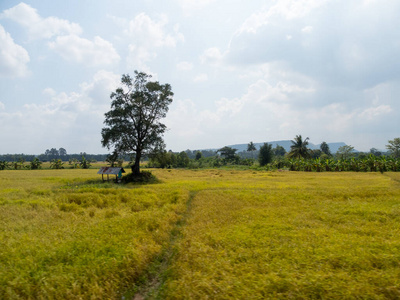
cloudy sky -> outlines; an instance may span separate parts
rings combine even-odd
[[[23,1],[0,0],[0,154],[11,153],[39,154],[50,148],[64,147],[70,153],[108,153],[100,144],[105,111],[110,109],[110,93],[118,87],[121,75],[139,70],[152,74],[155,81],[171,84],[175,97],[165,122],[169,129],[165,136],[167,148],[176,151],[191,149],[216,148],[231,144],[293,139],[297,134],[310,137],[311,143],[344,142],[364,152],[372,148],[385,149],[388,140],[400,136],[400,1],[386,0],[262,0],[168,0],[164,1],[146,0],[93,0],[81,1],[29,0]]]

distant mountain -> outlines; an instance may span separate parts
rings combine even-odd
[[[266,143],[271,144],[274,149],[277,145],[281,146],[288,152],[290,151],[290,147],[292,144],[291,140],[283,140],[279,141],[274,141],[268,142]],[[331,153],[336,153],[339,148],[346,145],[344,142],[336,142],[332,143],[327,143],[330,149]],[[229,145],[229,147],[233,148],[238,150],[238,152],[247,151],[247,145],[249,144],[236,144],[234,145]],[[320,149],[320,144],[316,145],[312,143],[309,142],[309,143],[308,147],[313,150]],[[258,151],[258,149],[265,143],[254,143]],[[214,149],[212,150],[216,150],[218,149]]]

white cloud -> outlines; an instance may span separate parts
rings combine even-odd
[[[364,150],[371,141],[367,137],[373,137],[372,133],[384,120],[388,120],[388,124],[395,124],[394,118],[395,106],[381,101],[392,101],[386,98],[389,86],[380,86],[370,90],[355,92],[349,95],[331,89],[327,91],[316,81],[303,75],[284,68],[279,64],[267,64],[262,66],[254,66],[251,70],[241,69],[242,74],[250,74],[243,77],[244,81],[254,80],[248,87],[247,91],[237,97],[222,97],[214,102],[214,108],[205,108],[199,103],[192,101],[179,102],[178,106],[172,107],[168,119],[172,134],[166,135],[167,144],[172,143],[181,149],[198,149],[200,144],[215,148],[237,143],[243,143],[251,139],[260,142],[293,138],[297,134],[302,134],[310,137],[313,143],[342,141],[361,146],[359,150]],[[324,93],[329,93],[332,100],[326,101]]]
[[[4,110],[5,108],[5,107],[4,103],[0,102],[0,110]]]
[[[203,82],[208,81],[208,75],[204,73],[198,75],[194,78],[194,82]]]
[[[208,64],[215,65],[220,63],[223,58],[223,55],[219,49],[220,48],[214,47],[213,47],[205,50],[203,54],[201,55],[200,59],[203,64],[207,63]]]
[[[167,143],[172,142],[181,149],[185,149],[184,143],[192,149],[198,148],[200,143],[206,144],[210,147],[218,147],[231,144],[245,142],[249,139],[264,141],[285,138],[294,136],[301,127],[303,115],[301,111],[306,108],[301,108],[305,100],[315,96],[315,89],[312,85],[312,81],[306,79],[299,75],[278,70],[272,66],[266,66],[260,71],[262,76],[251,84],[243,95],[231,98],[222,97],[214,102],[214,107],[201,108],[203,106],[192,101],[179,102],[178,106],[173,106],[167,117],[171,131],[174,135],[166,135]],[[183,142],[179,139],[184,138]]]
[[[313,27],[311,26],[306,26],[302,28],[301,31],[306,34],[308,34],[312,33],[313,29]]]
[[[2,138],[10,138],[16,135],[25,137],[17,144],[15,152],[22,151],[18,149],[27,149],[33,153],[38,154],[43,152],[46,148],[53,147],[65,147],[69,145],[68,152],[77,153],[85,151],[89,153],[98,153],[100,148],[101,135],[100,134],[104,119],[104,113],[110,109],[110,93],[117,88],[119,79],[118,75],[102,70],[96,73],[90,81],[82,83],[77,91],[71,92],[58,92],[49,87],[43,90],[43,94],[47,97],[45,103],[41,104],[32,103],[24,105],[21,109],[15,112],[4,112],[0,110],[0,126],[2,129]],[[103,152],[108,152],[105,148]]]
[[[214,0],[204,0],[200,1],[196,0],[178,0],[178,2],[181,6],[183,10],[186,14],[190,14],[195,11],[203,9],[208,6],[212,3],[216,1]]]
[[[49,43],[49,47],[58,53],[66,60],[84,64],[90,66],[102,66],[116,64],[120,59],[120,57],[111,43],[98,36],[95,37],[93,41],[79,37],[75,35],[70,35],[57,37],[55,41]]]
[[[193,64],[189,62],[185,61],[184,61],[177,63],[177,69],[183,71],[188,71],[193,69]]]
[[[39,38],[43,38],[48,39],[54,36],[63,34],[73,34],[77,35],[81,34],[82,30],[78,24],[54,17],[43,18],[38,14],[36,9],[33,8],[29,5],[22,2],[21,3],[11,8],[4,11],[0,16],[1,18],[5,18],[10,19],[14,21],[27,28],[30,38],[36,39]]]
[[[54,89],[50,88],[45,88],[42,92],[43,95],[49,96],[51,97],[56,95],[56,91]]]
[[[392,59],[400,52],[400,31],[391,30],[400,26],[400,20],[397,15],[400,10],[400,3],[395,1],[332,1],[302,0],[298,1],[280,0],[266,6],[259,12],[253,14],[240,26],[231,40],[228,51],[224,55],[224,60],[237,65],[263,64],[269,62],[278,62],[289,65],[293,70],[315,78],[322,83],[334,86],[356,86],[361,89],[381,83],[385,78],[392,77],[400,67],[400,61]]]
[[[299,19],[304,17],[312,11],[319,7],[324,5],[329,0],[299,0],[295,1],[289,0],[279,0],[273,3],[276,3],[271,6],[266,6],[260,11],[254,13],[246,19],[238,31],[238,33],[246,32],[249,33],[257,33],[258,30],[264,26],[277,24],[283,20],[279,21],[277,20],[283,19],[284,21],[291,20]]]
[[[129,22],[129,28],[126,32],[127,36],[130,38],[131,42],[129,46],[129,54],[127,59],[128,65],[138,69],[138,68],[146,70],[149,68],[145,65],[157,56],[159,49],[164,48],[172,48],[176,47],[177,43],[185,41],[182,32],[180,34],[179,25],[174,25],[172,31],[166,33],[166,27],[168,24],[168,19],[166,15],[160,15],[158,20],[153,20],[146,13],[141,13]]]
[[[29,54],[23,47],[19,45],[14,43],[14,41],[8,32],[0,25],[0,76],[9,77],[21,77],[27,75],[28,71],[27,64],[30,60]]]
[[[382,116],[386,115],[392,112],[394,110],[388,105],[380,105],[376,107],[370,107],[362,111],[359,115],[360,118],[364,120],[372,120],[381,116]]]
[[[111,101],[109,96],[116,88],[120,86],[120,76],[112,72],[110,72],[103,70],[99,70],[93,77],[92,81],[88,83],[86,82],[82,83],[81,86],[82,92],[89,96],[93,101],[93,105],[99,110],[103,113],[104,109],[109,109]]]

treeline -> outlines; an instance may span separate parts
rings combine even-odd
[[[289,153],[279,144],[273,149],[271,144],[266,143],[257,150],[252,142],[248,143],[247,151],[236,152],[238,150],[227,146],[217,150],[188,150],[179,152],[167,151],[163,149],[157,149],[143,159],[147,161],[146,167],[153,168],[216,168],[226,166],[245,166],[253,168],[272,169],[286,169],[292,171],[315,171],[319,172],[326,171],[378,171],[382,172],[389,171],[400,171],[400,137],[388,141],[387,152],[382,152],[372,147],[369,152],[356,152],[352,146],[347,145],[340,147],[336,153],[331,153],[327,142],[321,143],[320,149],[312,150],[308,148],[308,138],[304,139],[298,134],[292,142]],[[64,148],[57,149],[53,148],[38,156],[21,154],[8,155],[0,155],[0,170],[9,169],[40,169],[42,162],[50,162],[50,168],[58,169],[63,168],[89,168],[94,161],[104,161],[113,166],[123,166],[124,162],[128,162],[125,167],[132,167],[135,158],[128,155],[121,157],[117,153],[92,155],[84,153],[68,155]]]
[[[151,168],[188,168],[192,169],[203,168],[215,168],[227,166],[245,166],[270,170],[277,169],[286,169],[292,171],[315,171],[319,172],[326,171],[378,171],[382,172],[389,171],[400,171],[400,159],[380,154],[379,155],[369,152],[355,152],[350,154],[341,152],[329,155],[313,150],[308,158],[298,157],[291,158],[287,153],[282,151],[281,147],[267,149],[263,148],[250,153],[245,151],[236,153],[236,149],[225,147],[217,151],[214,151],[214,155],[204,156],[201,151],[183,151],[179,153],[168,151],[151,155],[146,167]]]
[[[27,162],[31,162],[35,159],[39,159],[42,162],[49,162],[55,159],[57,160],[59,159],[64,162],[67,162],[74,159],[80,160],[83,156],[84,157],[89,160],[94,161],[104,161],[108,158],[108,154],[87,154],[86,152],[82,152],[78,154],[67,154],[67,151],[63,148],[58,149],[54,148],[46,149],[45,153],[39,155],[21,154],[6,154],[0,155],[0,161],[12,162],[23,161]]]
[[[303,140],[300,134],[292,142],[291,150],[288,153],[283,147],[278,145],[273,149],[271,144],[266,143],[258,149],[250,142],[246,151],[237,153],[236,149],[229,147],[224,147],[216,151],[192,151],[188,150],[177,153],[170,151],[158,151],[150,156],[148,167],[169,168],[198,168],[230,166],[239,165],[267,169],[286,169],[292,171],[369,171],[373,172],[378,171],[382,172],[389,171],[400,171],[400,137],[390,141],[387,146],[388,152],[382,152],[372,147],[368,153],[354,151],[354,147],[347,145],[340,147],[336,153],[332,154],[327,143],[323,142],[320,146],[320,149],[312,150],[308,148],[308,138]]]

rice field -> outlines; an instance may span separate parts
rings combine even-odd
[[[160,183],[145,185],[119,185],[112,183],[102,183],[96,169],[68,169],[62,170],[0,171],[0,299],[266,299],[400,299],[400,173],[352,173],[272,172],[245,170],[151,170],[159,179]]]

